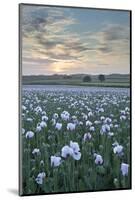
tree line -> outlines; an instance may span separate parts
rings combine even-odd
[[[92,79],[90,75],[87,75],[83,77],[83,82],[92,82]],[[98,79],[100,82],[104,82],[105,80],[105,75],[101,74],[99,76],[98,74]]]

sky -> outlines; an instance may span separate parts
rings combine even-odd
[[[21,10],[22,53],[22,71],[23,75],[36,75],[67,74],[106,74],[118,73],[125,74],[130,73],[130,16],[128,11],[99,10],[95,9],[68,8],[58,7],[36,6],[22,5]]]

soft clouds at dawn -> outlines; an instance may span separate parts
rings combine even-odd
[[[54,7],[30,6],[22,5],[21,14],[22,47],[22,67],[23,75],[54,74],[68,74],[83,73],[96,74],[103,73],[107,74],[114,73],[129,73],[130,67],[130,45],[130,16],[128,11],[113,11],[90,9],[85,9]]]

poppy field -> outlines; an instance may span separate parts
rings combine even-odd
[[[62,193],[71,192],[108,190],[121,189],[127,189],[131,187],[130,173],[131,169],[130,162],[130,143],[131,139],[130,120],[130,92],[128,88],[123,89],[117,88],[96,88],[61,86],[58,87],[54,86],[35,87],[31,86],[29,87],[23,87],[22,91],[21,128],[21,146],[22,168],[21,172],[22,176],[23,191],[22,192],[24,195],[33,194]]]

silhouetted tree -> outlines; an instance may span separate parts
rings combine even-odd
[[[105,76],[102,74],[101,73],[98,77],[99,81],[103,82],[104,80],[105,82]]]
[[[64,77],[62,78],[67,79],[71,79],[73,77],[69,75],[64,75]]]
[[[91,82],[92,81],[91,77],[87,75],[88,76],[84,76],[83,78],[83,82]]]

